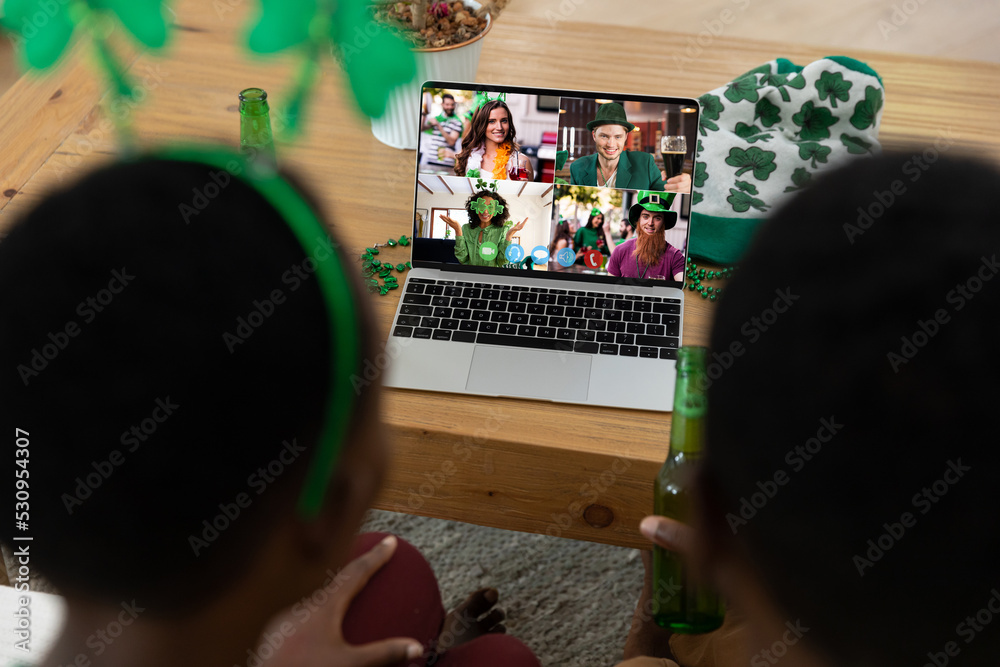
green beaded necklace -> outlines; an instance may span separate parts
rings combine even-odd
[[[377,292],[381,295],[386,295],[390,290],[397,289],[399,285],[396,276],[391,275],[394,269],[399,273],[403,273],[412,267],[411,262],[399,263],[394,266],[391,262],[378,260],[374,257],[380,254],[379,247],[409,246],[411,240],[404,234],[397,240],[391,238],[385,243],[381,244],[375,243],[360,256],[362,263],[362,272],[367,290],[371,293]],[[383,282],[379,285],[379,277]]]
[[[707,299],[711,301],[715,301],[722,295],[723,289],[702,285],[703,280],[711,280],[717,278],[731,278],[738,267],[734,266],[726,267],[720,270],[716,270],[708,271],[703,268],[699,269],[696,263],[688,256],[686,263],[686,276],[689,280],[686,284],[687,288],[691,291],[697,290],[701,295],[703,299]]]

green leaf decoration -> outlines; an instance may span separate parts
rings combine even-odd
[[[168,34],[168,27],[164,13],[165,3],[160,0],[91,0],[90,4],[95,8],[108,8],[114,13],[125,28],[142,44],[153,49],[158,49],[166,45]]]
[[[747,76],[735,80],[729,83],[724,94],[727,99],[733,103],[737,103],[744,99],[755,103],[759,100],[758,90],[759,86],[757,82],[756,76]]]
[[[466,174],[468,178],[480,178],[481,173],[479,168],[473,168],[468,170]]]
[[[157,0],[95,0],[71,2],[64,0],[7,0],[0,25],[23,40],[22,64],[34,69],[45,69],[55,64],[72,42],[77,27],[90,32],[98,48],[98,59],[119,90],[125,89],[131,94],[123,69],[114,57],[97,27],[106,17],[114,17],[143,45],[152,49],[160,49],[167,42],[168,28],[164,14],[165,4]]]
[[[272,54],[302,44],[310,39],[310,23],[317,14],[317,0],[260,0],[260,9],[256,17],[256,22],[249,32],[247,43],[251,51],[261,54]]]
[[[555,170],[559,171],[563,169],[568,159],[568,150],[562,150],[556,152],[555,166]],[[478,172],[478,168],[476,171]]]
[[[751,207],[758,211],[763,212],[770,207],[765,202],[735,188],[730,188],[730,195],[726,200],[732,207],[734,211],[740,213],[748,211]]]
[[[702,108],[702,112],[701,117],[711,120],[718,120],[721,113],[725,108],[718,96],[711,94],[705,94],[699,98]]]
[[[718,131],[719,128],[717,124],[710,120],[702,116],[699,121],[699,131],[702,136],[707,136],[707,131]]]
[[[853,114],[850,119],[851,125],[860,130],[866,129],[874,125],[878,114],[883,105],[883,98],[882,91],[878,88],[874,86],[867,86],[865,90],[865,99],[857,103]]]
[[[818,94],[819,100],[823,101],[829,97],[831,107],[837,108],[838,100],[846,103],[849,99],[849,91],[853,85],[853,82],[844,80],[843,74],[839,72],[824,71],[815,84]]]
[[[740,176],[747,171],[752,170],[754,178],[761,181],[767,180],[769,176],[777,167],[774,161],[776,155],[775,151],[765,151],[758,147],[752,147],[745,150],[733,147],[725,161],[728,165],[739,168],[735,175]]]
[[[754,120],[761,119],[761,123],[765,128],[769,128],[781,121],[779,107],[766,98],[762,98],[756,103],[755,110]]]
[[[794,192],[801,189],[810,182],[812,175],[807,169],[800,167],[794,170],[791,179],[794,186],[789,186],[785,188],[784,193]]]
[[[718,96],[711,94],[705,94],[699,98],[702,108],[702,112],[699,119],[699,131],[702,136],[707,136],[707,131],[718,131],[719,127],[714,121],[718,120],[722,111],[724,110],[724,106]]]
[[[337,4],[332,35],[335,42],[342,46],[342,60],[353,93],[362,111],[371,118],[378,118],[384,114],[390,93],[398,86],[412,81],[416,75],[416,65],[415,58],[408,44],[383,25],[371,35],[365,30],[372,24],[373,18],[371,7],[366,0],[340,0]],[[350,42],[356,42],[356,34],[370,37],[368,43],[358,47]]]
[[[792,119],[794,123],[802,128],[798,134],[801,139],[808,140],[826,139],[830,137],[829,127],[837,122],[837,118],[826,107],[815,107],[811,100],[803,104],[799,112],[793,115]]]
[[[766,76],[770,74],[771,70],[771,65],[772,64],[768,63],[757,67],[737,77],[739,79],[749,76],[753,76],[757,74],[762,74]]]
[[[697,140],[696,156],[702,153],[704,149],[701,138]]]
[[[840,135],[840,140],[847,149],[849,154],[861,154],[872,153],[871,148],[873,144],[859,137],[852,136],[845,133]]]
[[[699,192],[695,192],[692,196],[692,206],[699,204],[703,199],[703,193]]]
[[[776,73],[767,72],[760,82],[762,86],[771,86],[777,89],[781,97],[784,102],[790,102],[790,96],[786,89],[788,87],[796,89],[800,89],[804,88],[806,82],[804,77],[801,73],[797,73],[789,75]]]
[[[252,52],[271,54],[295,48],[300,49],[303,61],[289,97],[289,132],[294,134],[298,129],[297,120],[321,68],[319,61],[321,54],[332,51],[338,56],[357,105],[366,116],[377,118],[384,114],[391,90],[412,80],[416,73],[415,58],[408,45],[387,26],[374,22],[371,7],[366,0],[260,0],[260,9],[252,20],[247,42]]]
[[[483,214],[485,213],[491,216],[495,216],[503,211],[503,206],[498,201],[491,199],[488,201],[481,196],[472,202],[471,207],[476,213]]]
[[[817,168],[817,163],[827,163],[827,157],[833,152],[831,148],[815,142],[803,142],[798,145],[799,153],[799,157],[804,160],[811,160],[811,167]]]
[[[693,181],[695,187],[700,188],[704,185],[709,176],[706,170],[706,165],[703,161],[696,164]]]
[[[735,184],[737,188],[751,195],[755,195],[759,194],[758,188],[752,184],[748,182],[744,181],[736,181]]]
[[[770,132],[766,132],[754,125],[748,125],[742,122],[738,122],[734,130],[735,134],[749,143],[753,143],[758,140],[767,141],[773,137]]]

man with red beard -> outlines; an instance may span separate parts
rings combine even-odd
[[[639,191],[639,202],[630,207],[628,219],[636,234],[616,247],[612,253],[607,268],[609,274],[617,277],[671,279],[682,282],[685,262],[683,252],[667,243],[664,231],[673,227],[677,220],[677,213],[668,209],[674,195],[647,191]]]

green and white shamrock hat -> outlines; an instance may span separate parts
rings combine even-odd
[[[732,264],[739,259],[762,220],[791,195],[808,184],[816,173],[840,164],[846,159],[873,155],[881,150],[877,139],[884,99],[884,87],[878,74],[865,64],[845,56],[830,56],[801,67],[781,57],[745,73],[728,84],[699,97],[701,111],[691,214],[690,254],[720,264]]]

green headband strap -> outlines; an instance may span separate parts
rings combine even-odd
[[[353,290],[336,249],[330,247],[330,238],[315,212],[294,188],[272,169],[262,169],[238,153],[222,149],[186,147],[165,149],[153,153],[151,157],[182,162],[194,162],[225,171],[254,188],[279,214],[291,229],[307,256],[312,258],[316,267],[315,274],[324,298],[331,341],[331,361],[324,423],[308,469],[297,507],[300,516],[309,520],[318,515],[347,431],[354,405],[351,376],[357,370],[360,346]]]

